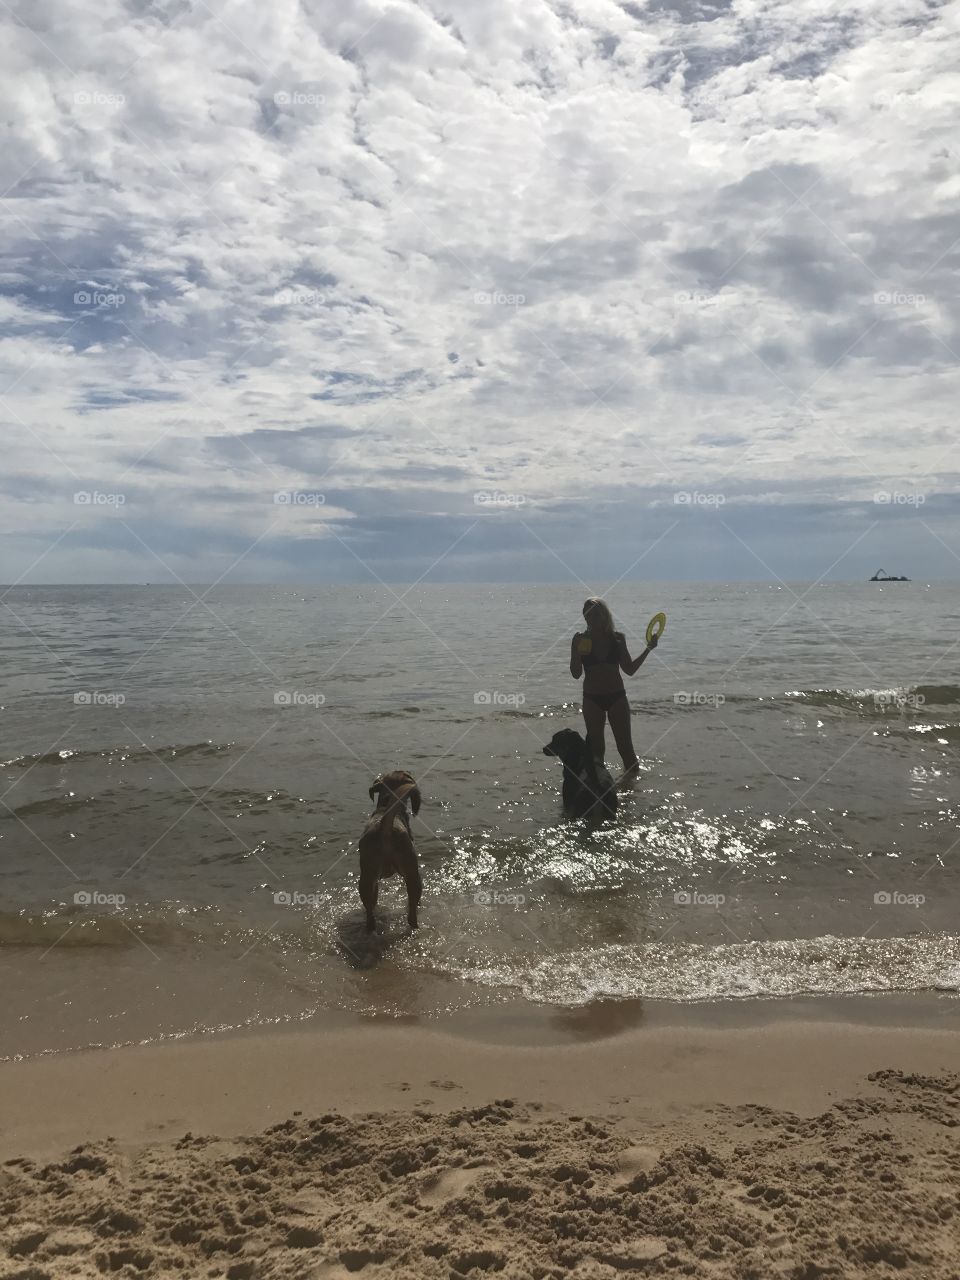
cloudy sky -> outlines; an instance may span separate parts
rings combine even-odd
[[[0,305],[3,537],[0,576],[6,582],[412,581],[613,579],[864,578],[880,566],[921,579],[960,579],[958,356],[960,349],[960,8],[917,0],[737,0],[131,0],[9,0],[3,6],[3,282]]]

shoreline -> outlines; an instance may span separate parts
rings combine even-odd
[[[126,1147],[174,1140],[190,1130],[236,1136],[284,1120],[294,1111],[337,1110],[345,1114],[427,1107],[439,1112],[506,1096],[560,1110],[572,1107],[649,1119],[656,1107],[691,1112],[715,1105],[761,1104],[812,1113],[842,1092],[855,1090],[869,1072],[889,1068],[925,1073],[947,1070],[960,1059],[960,1000],[927,992],[920,995],[728,1002],[690,1006],[614,1001],[564,1010],[519,1005],[458,1015],[443,1022],[334,1016],[324,1024],[47,1055],[0,1063],[0,1159],[22,1156],[49,1158],[76,1144],[111,1137]]]
[[[67,1044],[24,1051],[7,1042],[0,1058],[0,1071],[8,1064],[154,1047],[216,1043],[254,1037],[280,1037],[378,1028],[415,1028],[467,1040],[506,1046],[550,1046],[606,1039],[630,1030],[655,1031],[662,1028],[747,1029],[765,1026],[772,1020],[787,1022],[834,1022],[865,1026],[960,1027],[960,992],[951,987],[918,991],[876,991],[845,994],[808,994],[676,1001],[654,997],[602,997],[580,1005],[555,1005],[523,999],[480,1001],[436,1013],[376,1013],[337,1008],[320,1009],[303,1018],[291,1018],[251,1025],[162,1034],[149,1039]]]

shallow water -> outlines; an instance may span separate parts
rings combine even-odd
[[[13,588],[1,609],[0,840],[6,890],[0,914],[0,959],[9,993],[0,1024],[2,1055],[307,1020],[326,1008],[431,1018],[464,1006],[518,998],[572,1007],[600,997],[684,1000],[957,988],[960,695],[957,667],[960,588],[909,583],[812,586],[623,584],[610,599],[635,653],[650,614],[664,608],[669,622],[660,649],[628,684],[642,775],[622,793],[617,822],[593,831],[560,820],[560,767],[540,749],[559,727],[581,727],[576,685],[565,668],[570,636],[579,624],[580,597],[555,586],[414,587],[399,601],[384,588],[171,588]],[[426,882],[421,931],[408,935],[400,887],[381,887],[382,934],[366,937],[356,891],[356,843],[373,774],[397,766],[414,772],[425,796],[415,833]]]

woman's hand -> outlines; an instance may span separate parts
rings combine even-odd
[[[577,632],[574,636],[571,642],[570,669],[573,678],[579,679],[583,671],[582,660],[580,649],[580,645],[585,633]]]
[[[644,650],[639,653],[636,659],[631,659],[624,641],[620,661],[621,669],[628,675],[633,676],[644,662],[651,651],[657,647],[659,636],[654,636]]]

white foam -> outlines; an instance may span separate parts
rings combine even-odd
[[[823,937],[803,940],[720,944],[654,944],[590,948],[571,954],[530,961],[520,958],[446,964],[457,976],[487,987],[508,987],[535,1002],[575,1006],[600,998],[650,998],[689,1002],[721,999],[854,994],[885,991],[956,990],[960,987],[960,937],[931,935],[921,938],[880,939]]]

